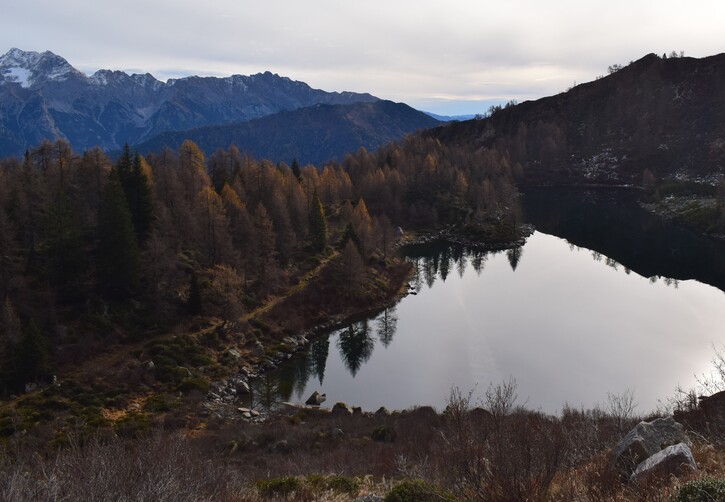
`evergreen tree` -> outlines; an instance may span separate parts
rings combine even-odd
[[[323,252],[327,245],[327,223],[322,205],[316,191],[315,191],[311,201],[309,215],[309,230],[312,247],[315,252]]]
[[[139,273],[139,251],[130,213],[117,171],[113,170],[109,178],[99,210],[98,223],[97,276],[100,288],[111,297],[123,297],[128,295],[134,288],[137,282]]]
[[[129,146],[125,144],[123,153],[116,164],[116,168],[131,215],[134,229],[138,244],[143,244],[150,234],[153,215],[153,204],[152,193],[148,177],[146,173],[150,169],[141,155],[137,153],[132,157]]]
[[[21,341],[17,357],[17,380],[20,385],[27,382],[33,382],[49,376],[50,370],[47,341],[44,338],[35,322],[31,319],[25,327]]]
[[[77,215],[71,206],[69,199],[61,192],[56,202],[49,208],[46,218],[46,240],[44,248],[47,260],[47,271],[50,282],[57,287],[61,297],[67,299],[82,297],[82,274],[87,268],[86,258],[83,248],[83,237],[81,227]]]
[[[291,170],[298,182],[301,181],[301,172],[299,164],[296,158],[294,158],[292,162],[291,169]]]
[[[186,305],[187,311],[190,315],[199,315],[202,311],[202,303],[201,292],[196,273],[192,272],[191,276],[189,294]]]
[[[352,241],[359,253],[362,254],[362,249],[361,245],[360,240],[352,224],[353,223],[348,222],[338,243],[337,248],[340,250],[344,250],[348,242],[348,241]]]

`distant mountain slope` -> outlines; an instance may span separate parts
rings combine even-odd
[[[0,58],[0,156],[16,155],[46,139],[66,138],[76,151],[98,145],[105,149],[119,149],[125,143],[138,143],[167,130],[180,130],[242,121],[317,104],[343,104],[378,101],[369,94],[327,92],[313,89],[305,83],[291,80],[268,72],[250,76],[234,75],[226,78],[206,77],[191,77],[160,82],[149,74],[128,74],[118,71],[100,70],[89,77],[72,67],[65,59],[50,52],[37,53],[13,49]]]
[[[489,118],[445,125],[429,133],[444,142],[467,145],[476,148],[497,146],[510,152],[512,165],[520,162],[530,180],[548,182],[567,180],[612,183],[640,183],[644,169],[652,171],[655,176],[713,180],[725,171],[725,54],[704,58],[662,58],[651,54],[603,78],[577,86],[564,93],[502,109]]]
[[[469,120],[475,118],[476,116],[475,114],[457,115],[452,116],[442,115],[437,114],[430,112],[423,112],[441,122],[460,121]]]
[[[362,146],[371,151],[386,143],[401,138],[406,134],[421,129],[433,127],[439,124],[437,120],[404,104],[381,100],[371,103],[360,103],[348,105],[319,105],[281,113],[250,121],[231,125],[207,127],[187,131],[162,133],[146,142],[133,146],[141,152],[159,151],[166,147],[176,149],[186,139],[190,139],[208,154],[232,144],[256,158],[290,162],[294,157],[302,164],[310,163],[319,164],[328,160],[339,159],[346,153],[355,151]]]

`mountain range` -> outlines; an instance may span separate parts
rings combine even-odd
[[[14,48],[0,58],[0,156],[17,155],[45,140],[66,139],[76,151],[97,145],[106,150],[118,150],[126,143],[137,145],[161,133],[241,122],[317,105],[349,105],[355,103],[377,103],[379,99],[369,94],[346,92],[330,92],[314,89],[305,83],[267,72],[249,76],[235,75],[225,78],[193,76],[161,82],[149,74],[127,74],[120,71],[100,70],[89,76],[75,69],[63,58],[50,52],[27,52]],[[422,125],[390,129],[408,132]],[[383,109],[392,110],[391,105],[382,105]],[[219,143],[218,147],[226,147],[229,143]],[[374,124],[369,127],[374,130],[379,128]]]

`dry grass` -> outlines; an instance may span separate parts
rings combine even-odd
[[[702,440],[692,450],[701,470],[678,479],[649,479],[636,485],[622,483],[608,468],[608,452],[621,436],[619,419],[604,412],[565,410],[559,418],[515,408],[505,392],[491,395],[493,400],[473,409],[465,396],[452,396],[451,404],[442,415],[425,407],[391,415],[334,416],[328,413],[291,411],[289,416],[281,414],[260,425],[209,420],[206,428],[188,436],[157,431],[133,439],[99,435],[85,441],[70,441],[67,447],[45,455],[7,447],[0,461],[0,500],[228,500],[349,501],[367,495],[387,495],[398,480],[422,480],[461,500],[500,501],[518,500],[565,501],[666,501],[685,482],[705,476],[725,478],[725,451]]]

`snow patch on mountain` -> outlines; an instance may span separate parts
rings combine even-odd
[[[29,69],[18,67],[13,67],[3,70],[6,81],[18,83],[24,88],[30,87],[30,81],[31,73]]]

